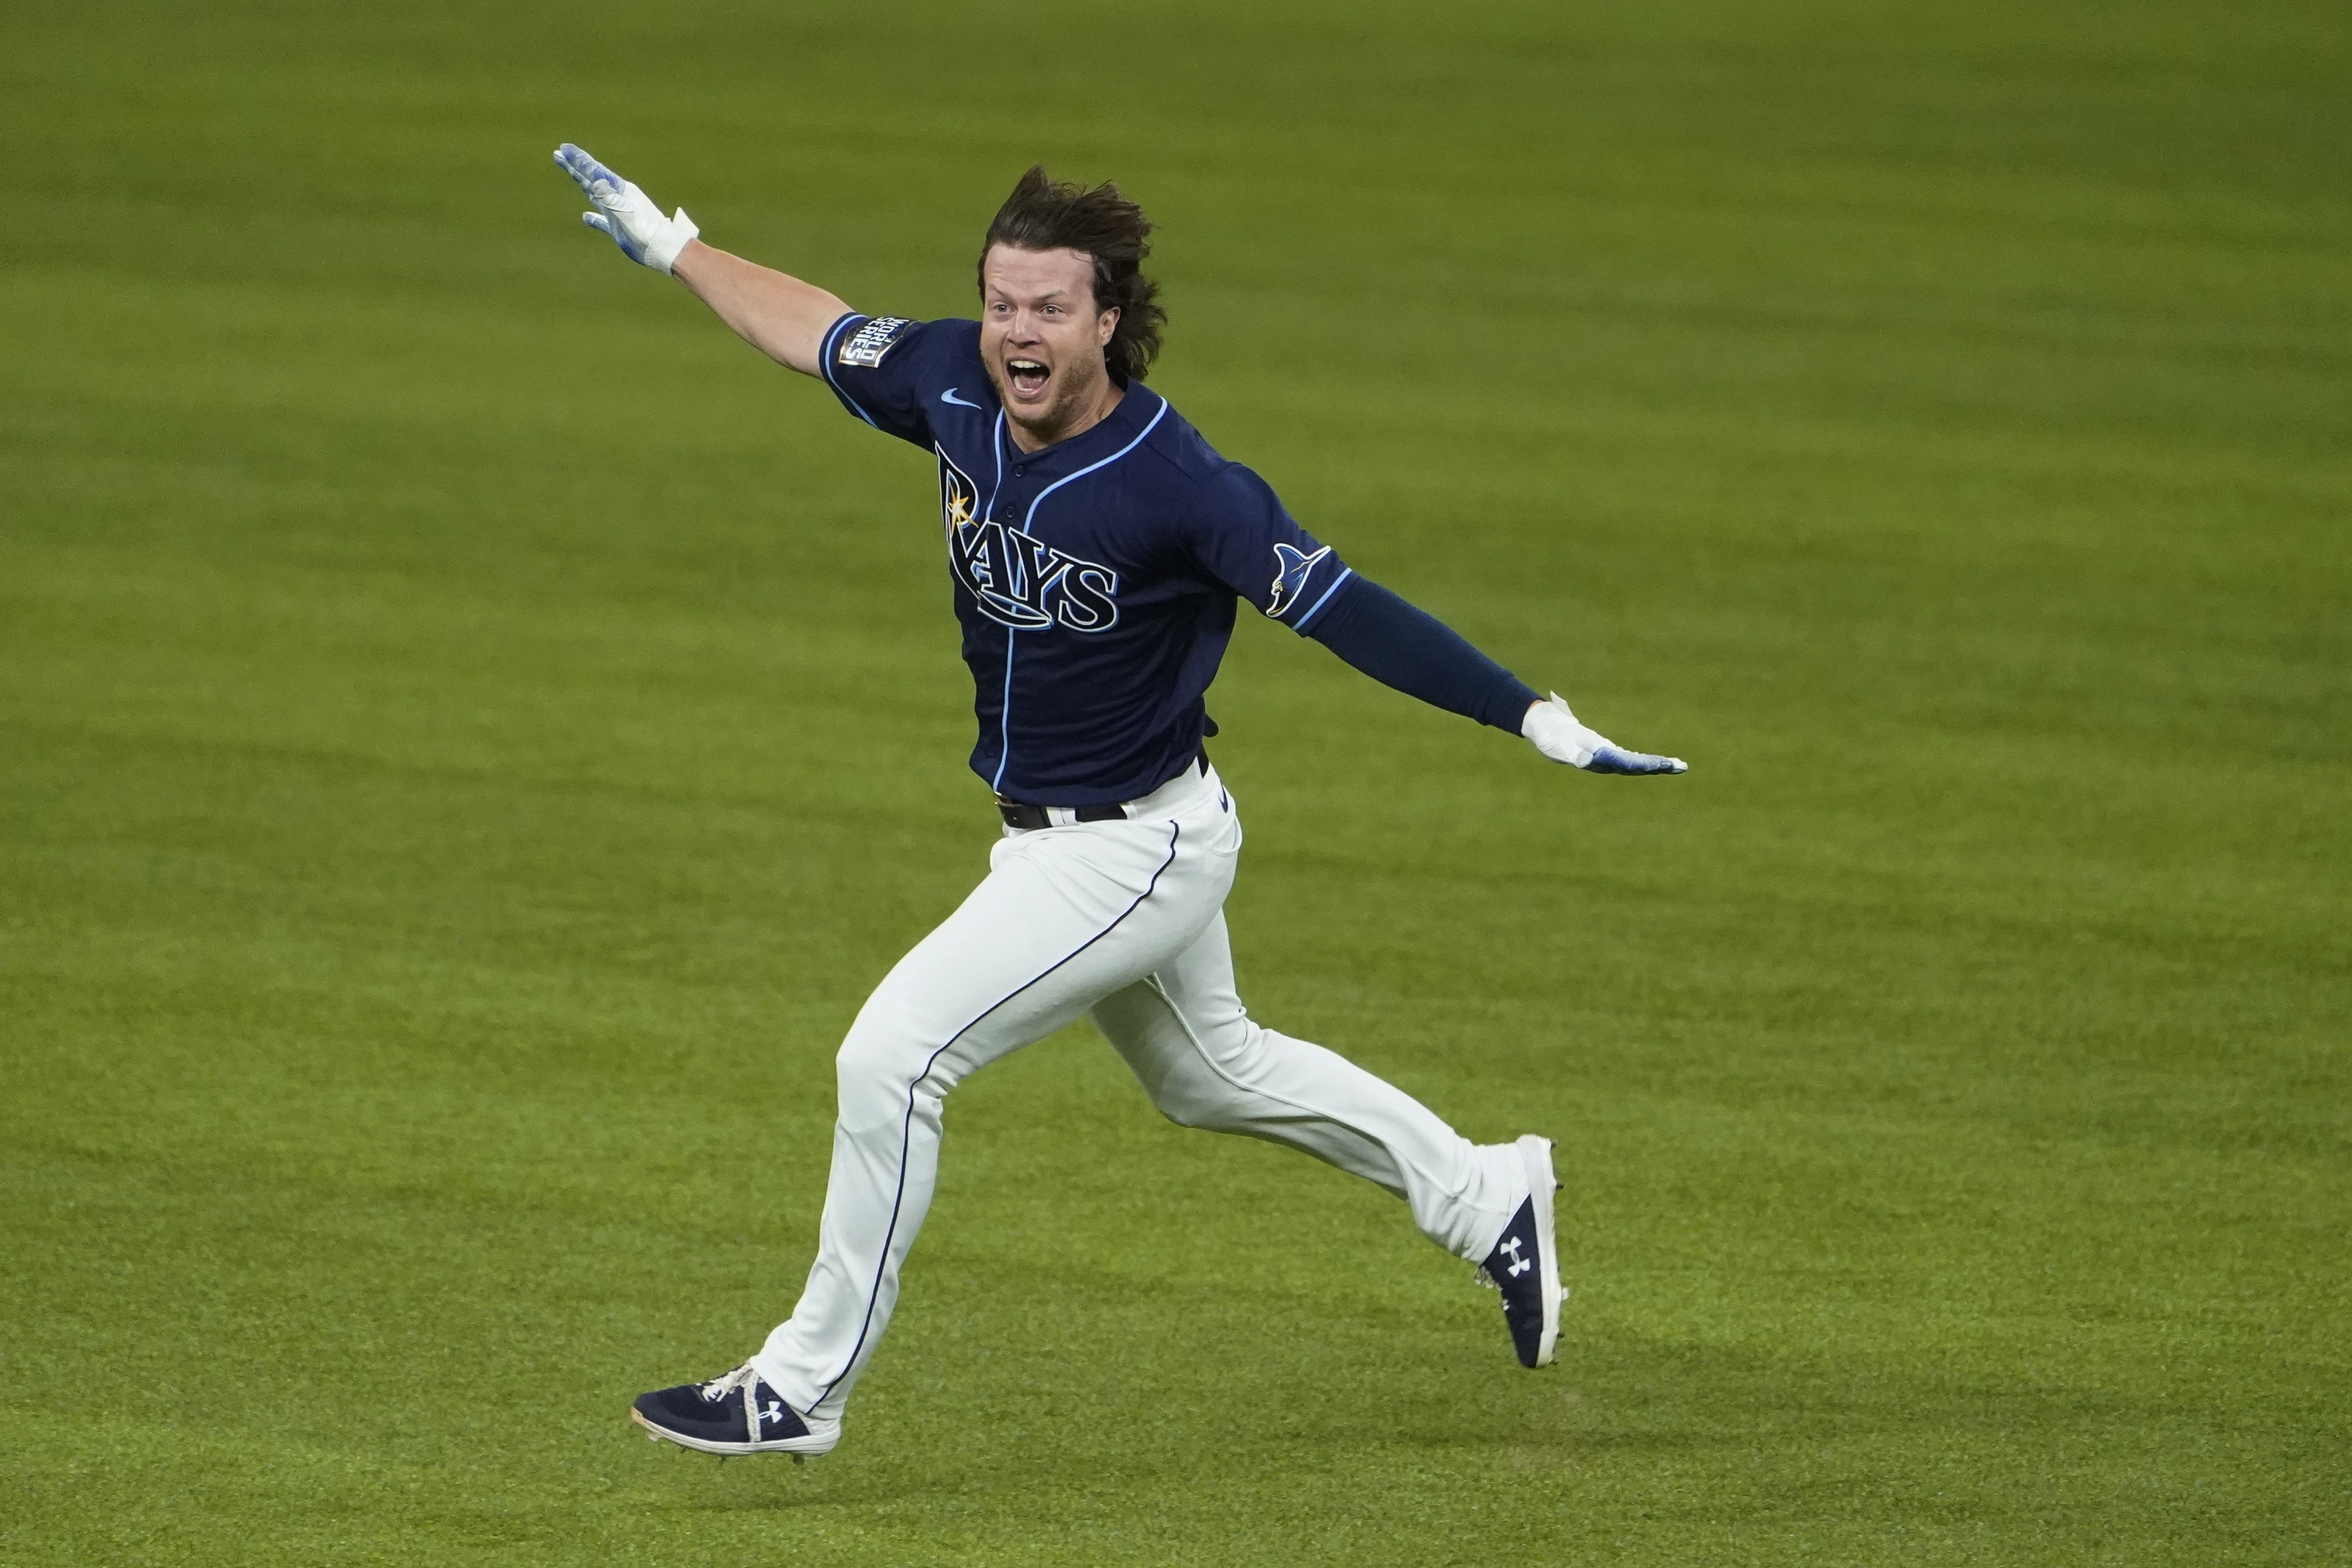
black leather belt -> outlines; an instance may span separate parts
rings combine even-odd
[[[996,803],[1005,826],[1021,830],[1039,830],[1053,826],[1047,806],[1011,801],[1000,795]],[[1081,823],[1127,819],[1128,814],[1124,805],[1113,804],[1072,807],[1072,820]],[[1196,768],[1204,777],[1210,766],[1203,750],[1197,758]]]
[[[1047,807],[1000,799],[997,803],[1003,819],[1008,826],[1024,830],[1043,829],[1052,825]],[[1073,813],[1075,822],[1087,822],[1127,819],[1127,812],[1122,805],[1077,806]]]

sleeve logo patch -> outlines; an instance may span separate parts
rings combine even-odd
[[[890,348],[915,322],[908,319],[894,317],[877,317],[868,321],[841,343],[836,355],[838,364],[847,367],[872,369],[878,367]]]
[[[1285,542],[1274,545],[1276,565],[1270,600],[1265,613],[1268,617],[1277,617],[1297,604],[1315,569],[1329,554],[1330,547],[1327,545],[1307,555]]]

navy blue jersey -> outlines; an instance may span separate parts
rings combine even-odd
[[[1159,395],[1135,383],[1108,417],[1080,434],[1032,454],[1017,448],[979,352],[980,323],[957,319],[925,322],[851,313],[832,325],[820,361],[829,386],[866,424],[933,451],[939,466],[943,540],[980,728],[971,766],[1005,797],[1035,804],[1076,805],[1118,803],[1147,794],[1192,763],[1208,728],[1203,700],[1233,631],[1237,598],[1298,632],[1310,626],[1352,574],[1333,551],[1299,528],[1257,474],[1223,458]]]

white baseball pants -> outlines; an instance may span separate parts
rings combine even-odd
[[[1222,906],[1233,882],[1243,834],[1232,802],[1215,774],[1196,766],[1129,807],[1129,819],[1007,832],[991,853],[991,873],[961,906],[898,963],[862,1008],[837,1056],[839,1113],[817,1256],[796,1309],[752,1360],[760,1375],[800,1412],[835,1417],[883,1334],[898,1296],[899,1272],[934,1194],[944,1097],[964,1076],[1088,1013],[1163,1114],[1183,1125],[1242,1133],[1298,1148],[1404,1197],[1425,1235],[1465,1259],[1483,1260],[1526,1193],[1511,1145],[1475,1147],[1410,1096],[1324,1048],[1276,1033],[1251,1021],[1237,996]]]

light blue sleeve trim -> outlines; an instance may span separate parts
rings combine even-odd
[[[855,399],[849,395],[834,376],[832,371],[834,348],[843,327],[852,321],[871,320],[854,310],[845,314],[830,327],[821,342],[819,368],[827,383],[858,416],[872,427],[878,429],[878,425]]]
[[[1353,574],[1351,568],[1344,569],[1342,574],[1324,593],[1304,616],[1300,617],[1292,626],[1295,633],[1304,635],[1307,626],[1320,612],[1339,590]]]

